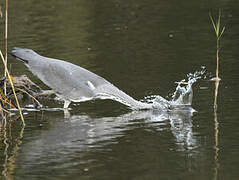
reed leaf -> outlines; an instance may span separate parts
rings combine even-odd
[[[210,12],[209,15],[209,16],[211,20],[211,22],[215,31],[216,34],[217,31],[216,26],[214,22],[214,20]]]

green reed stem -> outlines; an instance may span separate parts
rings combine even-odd
[[[221,10],[219,10],[218,18],[217,21],[214,20],[210,12],[209,15],[209,16],[215,32],[216,36],[216,66],[217,64],[216,69],[216,78],[219,79],[219,59],[220,43],[220,39],[223,34],[225,30],[225,26],[221,28],[220,25],[221,27]]]

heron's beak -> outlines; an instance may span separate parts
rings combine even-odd
[[[13,52],[14,50],[13,48],[13,51],[7,53],[9,54],[16,58],[17,59],[27,64],[28,64],[28,60],[23,59],[19,57]]]
[[[8,54],[13,55],[11,56],[16,57],[14,53],[12,52],[8,52]]]

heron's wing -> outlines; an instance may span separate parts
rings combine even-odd
[[[87,85],[90,89],[93,89],[98,87],[104,84],[111,84],[108,81],[96,74],[86,69],[76,65],[69,63],[67,63],[65,67],[66,69],[70,74],[74,80],[80,82],[78,83],[83,83]]]
[[[48,86],[51,88],[58,94],[65,98],[72,99],[79,99],[83,97],[87,97],[88,98],[94,96],[94,92],[92,87],[96,86],[94,82],[91,82],[91,78],[96,80],[97,75],[92,75],[92,73],[84,69],[70,63],[69,63],[62,61],[58,61],[54,60],[56,61],[50,61],[47,63],[37,64],[36,66],[28,68],[34,73],[34,74]]]
[[[78,100],[83,97],[88,98],[93,98],[96,94],[96,89],[101,86],[106,84],[114,86],[103,78],[81,67],[65,61],[39,56],[43,59],[39,61],[35,61],[35,64],[30,65],[29,68],[34,74],[57,93],[65,98]]]

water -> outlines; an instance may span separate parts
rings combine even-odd
[[[187,79],[184,79],[178,82],[176,82],[177,86],[175,91],[173,93],[169,100],[167,100],[159,95],[153,95],[145,97],[147,103],[151,103],[152,104],[152,108],[160,110],[164,110],[169,111],[167,110],[178,108],[182,109],[186,106],[190,106],[192,105],[193,95],[193,84],[197,81],[202,78],[206,79],[205,71],[206,73],[206,70],[204,66],[202,66],[202,70],[187,74]]]
[[[40,101],[43,105],[43,109],[34,112],[24,111],[25,115],[26,127],[22,129],[16,115],[11,117],[11,124],[5,128],[1,127],[0,134],[0,165],[1,179],[136,179],[238,179],[239,154],[238,149],[238,69],[238,12],[239,2],[230,0],[212,1],[146,1],[142,0],[134,1],[98,1],[74,0],[67,2],[62,0],[54,1],[34,1],[30,0],[25,2],[21,1],[9,1],[9,49],[16,46],[34,49],[42,55],[66,60],[79,65],[103,77],[137,100],[150,103],[159,102],[167,106],[160,107],[170,109],[162,112],[155,109],[144,111],[132,111],[127,107],[117,102],[109,100],[98,100],[71,104],[70,116],[65,116],[62,110],[63,102],[53,99]],[[227,26],[221,41],[221,61],[219,75],[221,79],[218,92],[217,111],[214,111],[214,96],[215,82],[209,80],[215,76],[216,60],[215,43],[215,36],[208,15],[210,9],[216,14],[218,8],[222,8],[222,22]],[[23,64],[10,57],[9,61],[14,75],[26,74],[36,83],[46,90],[47,88],[42,82],[28,71]],[[199,71],[201,65],[207,68],[206,79],[202,78],[192,85],[193,95],[192,104],[190,96],[186,96],[191,76],[185,75]],[[26,99],[20,103],[24,108],[35,110],[27,105],[32,104],[31,100]],[[4,42],[1,38],[1,47]]]

